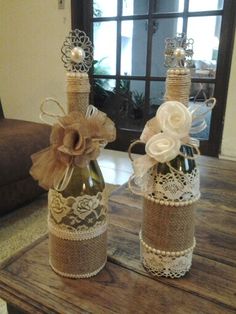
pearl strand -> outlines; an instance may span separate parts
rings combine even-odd
[[[200,198],[201,194],[199,193],[194,199],[186,201],[177,201],[179,202],[173,201],[168,201],[164,200],[156,199],[151,196],[147,195],[144,195],[145,198],[154,202],[161,205],[168,206],[178,207],[183,206],[187,206],[192,204],[196,202]]]
[[[172,252],[159,250],[149,246],[149,245],[146,244],[142,238],[141,232],[140,230],[139,237],[141,243],[148,251],[157,255],[166,256],[176,257],[183,256],[193,251],[193,250],[196,245],[196,241],[194,237],[194,240],[193,245],[189,248],[185,250],[181,251]]]
[[[172,68],[168,70],[167,73],[170,74],[177,74],[175,75],[184,74],[190,74],[190,69],[186,68]]]

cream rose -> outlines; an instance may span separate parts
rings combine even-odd
[[[163,133],[159,133],[151,137],[146,144],[145,149],[147,154],[154,159],[161,163],[164,163],[169,161],[175,158],[179,153],[180,148],[181,144],[180,140],[172,137],[167,134]]]
[[[156,118],[163,132],[171,136],[176,138],[181,139],[189,135],[190,130],[192,122],[192,118],[191,114],[187,108],[181,103],[176,101],[167,101],[161,105],[157,111],[156,116]]]

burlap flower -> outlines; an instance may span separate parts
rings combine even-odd
[[[39,181],[39,185],[46,189],[53,187],[58,188],[67,174],[68,169],[72,168],[76,165],[80,167],[85,167],[90,160],[95,160],[98,156],[100,151],[100,147],[114,140],[116,136],[116,132],[114,124],[105,114],[90,106],[91,111],[91,115],[85,117],[79,112],[75,111],[65,116],[59,118],[57,123],[53,125],[50,139],[51,147],[32,155],[33,166],[31,168],[30,172],[33,177]]]
[[[96,159],[99,153],[99,143],[98,139],[94,140],[92,138],[90,125],[86,119],[79,112],[73,112],[68,115],[64,117],[59,119],[59,123],[53,126],[50,140],[54,148],[59,152],[57,157],[61,160],[69,156],[73,157],[75,164],[81,166],[81,167],[85,166],[86,162],[87,161]]]

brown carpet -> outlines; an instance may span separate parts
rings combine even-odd
[[[38,198],[33,202],[9,214],[4,217],[0,218],[0,263],[42,236],[47,233],[47,193]],[[108,199],[111,192],[115,190],[119,186],[115,185],[107,184],[106,187],[106,194]],[[3,314],[7,313],[6,307],[4,301],[0,299],[0,313]]]

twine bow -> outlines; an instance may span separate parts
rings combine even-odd
[[[36,153],[31,156],[33,164],[30,170],[30,174],[38,181],[40,186],[46,189],[54,188],[59,191],[64,190],[70,181],[75,166],[84,167],[92,160],[96,160],[100,152],[100,147],[104,147],[107,143],[115,140],[116,136],[116,130],[113,122],[108,118],[106,114],[100,111],[92,105],[89,105],[85,116],[80,112],[74,111],[66,115],[61,105],[55,100],[51,98],[47,98],[41,105],[40,110],[41,111],[40,118],[45,122],[52,125],[52,129],[50,137],[50,147]],[[50,101],[56,103],[57,107],[61,110],[62,114],[55,114],[44,110],[44,105]],[[44,118],[49,118],[53,119],[54,123],[47,122]]]
[[[188,108],[181,103],[176,101],[168,101],[162,104],[157,111],[156,116],[147,122],[141,135],[139,140],[132,143],[129,148],[129,156],[132,162],[134,173],[129,182],[132,190],[139,194],[136,187],[142,185],[142,179],[152,167],[158,163],[167,163],[171,171],[178,171],[171,166],[170,161],[174,159],[178,154],[188,159],[193,159],[196,157],[186,156],[180,151],[181,145],[191,146],[199,156],[200,152],[198,148],[199,144],[199,141],[190,137],[190,134],[197,134],[206,128],[207,124],[205,120],[206,114],[215,107],[216,99],[214,98],[209,98],[204,104],[204,106],[196,106]],[[131,153],[132,148],[137,144],[141,144],[145,145],[146,154],[133,160]]]

